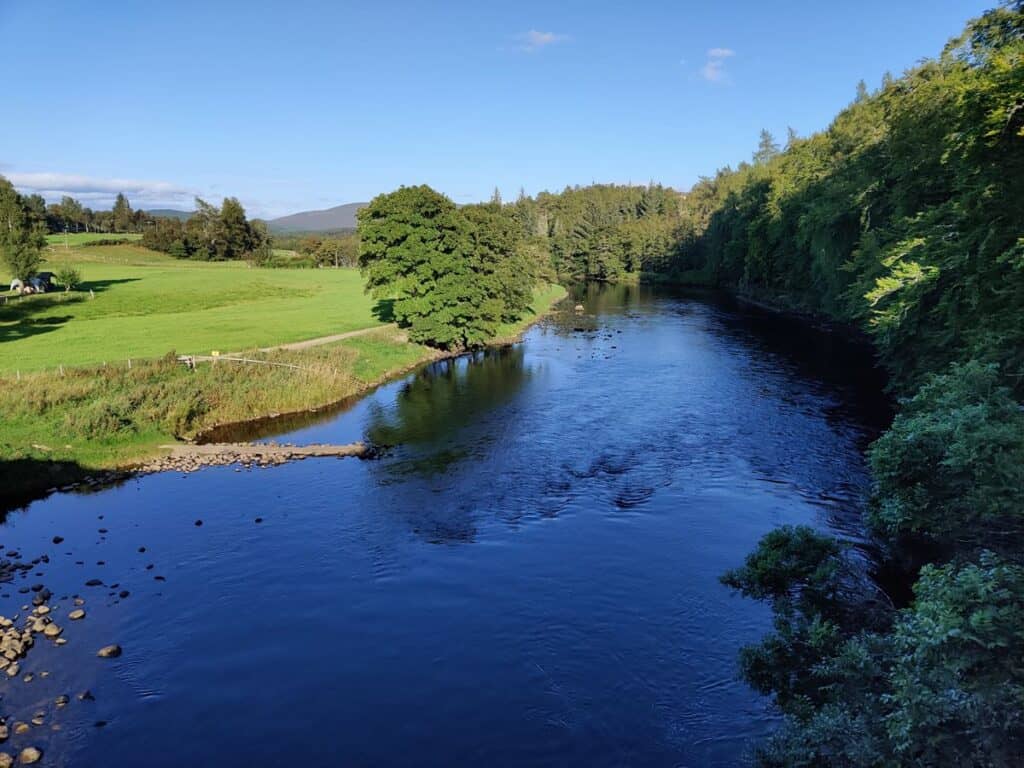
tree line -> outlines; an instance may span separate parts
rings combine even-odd
[[[196,196],[195,201],[196,211],[185,221],[175,218],[160,217],[144,230],[141,243],[145,247],[180,258],[214,261],[248,259],[258,264],[270,264],[272,257],[272,238],[264,221],[248,219],[244,208],[237,198],[226,197],[219,208]]]
[[[677,281],[718,286],[780,306],[858,325],[871,335],[900,406],[891,428],[868,451],[875,484],[866,523],[884,552],[882,569],[903,572],[913,584],[912,596],[904,601],[864,586],[849,545],[805,528],[785,528],[768,535],[742,566],[724,576],[726,585],[774,607],[774,632],[741,654],[741,672],[757,690],[772,697],[785,716],[785,725],[758,753],[762,766],[1017,765],[1024,763],[1024,202],[1024,3],[1016,0],[982,15],[940,54],[870,92],[864,85],[826,130],[804,139],[791,134],[783,149],[766,133],[752,160],[703,180],[684,197],[675,241],[658,270]]]

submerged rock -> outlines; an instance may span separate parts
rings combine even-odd
[[[103,658],[114,658],[118,657],[122,654],[122,650],[120,646],[116,644],[111,644],[102,648],[97,652],[97,656]]]
[[[42,757],[42,753],[38,748],[32,747],[27,747],[22,750],[19,756],[19,762],[24,765],[33,764],[39,761]]]
[[[68,615],[68,619],[75,621],[83,619],[86,615],[86,613],[83,609],[79,608],[71,611]]]

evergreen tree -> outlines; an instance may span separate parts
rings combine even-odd
[[[127,198],[123,193],[118,193],[112,210],[113,216],[113,231],[118,232],[129,232],[132,226],[132,210]]]

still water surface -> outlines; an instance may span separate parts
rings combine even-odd
[[[276,437],[298,443],[367,440],[392,447],[381,460],[312,460],[264,470],[207,469],[193,475],[155,474],[94,495],[61,494],[12,513],[0,529],[0,544],[29,558],[49,554],[37,577],[58,596],[85,596],[88,618],[67,626],[64,648],[42,641],[22,667],[51,673],[30,683],[3,680],[4,710],[22,720],[45,708],[48,724],[3,746],[43,745],[47,764],[76,766],[431,765],[735,766],[777,722],[766,703],[736,679],[736,650],[768,630],[766,609],[731,594],[716,580],[775,525],[805,523],[855,538],[867,477],[860,453],[884,417],[870,360],[841,341],[715,297],[632,288],[589,289],[584,316],[563,312],[537,326],[515,347],[434,365],[379,390],[345,410]],[[0,612],[9,616],[25,601],[20,580],[4,588]],[[95,659],[95,649],[115,641],[125,649],[118,660]],[[71,693],[72,705],[54,711],[53,698]],[[97,700],[79,703],[72,695],[88,687]],[[92,577],[112,586],[84,587]]]

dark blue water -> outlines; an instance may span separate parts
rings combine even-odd
[[[293,443],[369,439],[393,447],[380,461],[322,459],[249,472],[226,468],[145,477],[94,495],[56,495],[11,515],[0,529],[0,544],[28,559],[47,553],[51,562],[3,589],[0,612],[9,616],[27,600],[16,589],[35,580],[53,590],[55,613],[63,618],[75,593],[86,597],[87,619],[66,626],[67,646],[41,642],[22,664],[34,681],[0,679],[1,705],[9,723],[45,709],[47,724],[0,747],[43,746],[46,764],[75,766],[436,765],[724,766],[737,764],[777,723],[767,704],[736,678],[736,652],[768,629],[768,612],[719,586],[718,575],[741,561],[763,533],[783,523],[807,523],[855,538],[867,478],[860,454],[881,413],[870,362],[840,341],[710,297],[621,288],[589,291],[585,316],[564,311],[532,330],[520,346],[439,364],[382,389],[344,412],[288,434]],[[114,641],[125,649],[119,660],[97,660],[95,650]],[[70,706],[57,711],[52,699],[63,692],[73,696]],[[97,700],[79,703],[73,695],[87,687]],[[90,577],[118,587],[84,587]]]

